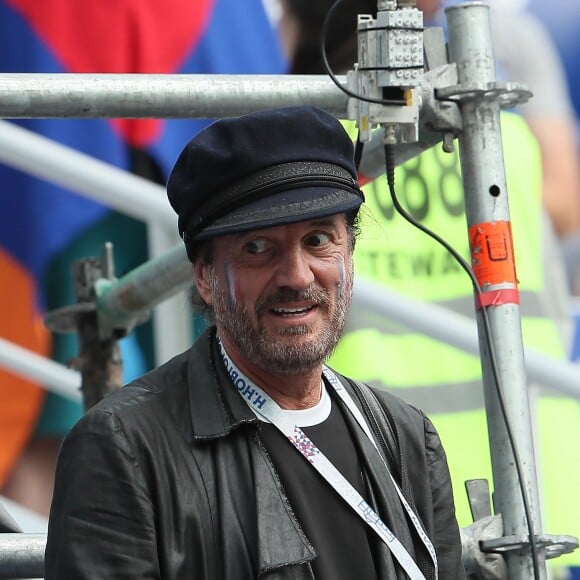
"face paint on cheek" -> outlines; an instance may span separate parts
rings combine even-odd
[[[345,256],[341,256],[336,259],[338,272],[338,281],[336,286],[337,290],[337,296],[343,301],[350,301],[352,296],[353,272],[352,260],[344,257]]]
[[[345,274],[345,267],[344,260],[342,256],[337,258],[338,279],[337,288],[340,293],[344,293],[345,289],[344,290]]]
[[[231,263],[226,262],[224,266],[227,287],[228,305],[233,308],[238,302],[241,297],[241,292],[239,288],[237,283],[237,279],[235,275],[234,269]]]

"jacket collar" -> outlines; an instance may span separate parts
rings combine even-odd
[[[211,327],[203,333],[189,351],[188,362],[188,376],[191,420],[194,440],[204,440],[224,437],[240,426],[249,423],[258,424],[258,419],[234,388],[218,353],[215,327]]]

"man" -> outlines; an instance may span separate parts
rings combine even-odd
[[[384,392],[375,392],[334,373],[323,365],[339,339],[351,301],[356,218],[364,197],[357,185],[352,143],[337,119],[317,108],[298,107],[261,112],[216,122],[192,139],[179,157],[168,181],[168,198],[179,216],[178,225],[193,266],[196,298],[216,323],[189,350],[115,393],[88,412],[67,437],[59,458],[46,553],[46,579],[64,578],[327,579],[464,578],[459,537],[445,455],[431,423],[421,412]]]

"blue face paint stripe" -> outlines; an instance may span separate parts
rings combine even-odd
[[[233,267],[231,263],[227,262],[224,265],[225,275],[228,291],[228,305],[231,309],[236,305],[237,301],[235,290],[235,280],[234,276]]]
[[[345,291],[345,268],[344,259],[341,255],[341,257],[337,258],[338,272],[338,279],[337,287],[341,292],[344,297]]]

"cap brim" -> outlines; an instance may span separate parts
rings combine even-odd
[[[312,187],[282,192],[268,196],[233,211],[222,217],[217,219],[195,236],[196,240],[204,240],[212,237],[261,229],[311,220],[358,209],[363,202],[363,198],[355,193],[332,187]]]

